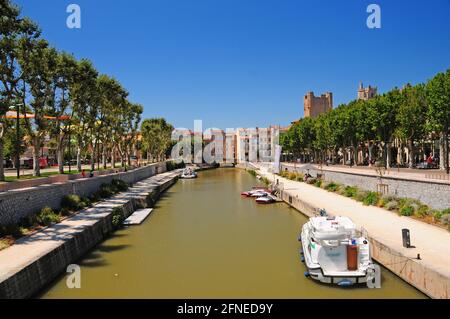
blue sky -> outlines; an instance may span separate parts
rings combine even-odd
[[[84,57],[92,60],[99,71],[116,77],[130,92],[130,99],[145,106],[144,117],[163,116],[177,127],[193,127],[193,119],[203,119],[205,127],[227,128],[265,126],[272,124],[286,125],[303,115],[303,95],[311,90],[318,94],[327,91],[334,92],[334,106],[355,99],[358,81],[378,86],[381,93],[406,83],[419,83],[450,67],[450,0],[417,1],[413,0],[320,0],[101,0],[12,0],[22,7],[24,15],[29,16],[41,26],[45,38],[58,49],[73,53],[78,58]],[[80,4],[82,12],[82,29],[76,30],[66,28],[66,7],[71,3]],[[382,29],[368,29],[366,8],[371,3],[380,4],[382,11]]]

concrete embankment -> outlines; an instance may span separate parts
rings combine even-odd
[[[32,297],[66,270],[67,266],[75,262],[90,250],[106,238],[114,229],[112,222],[113,208],[122,208],[125,219],[138,208],[153,206],[160,194],[176,182],[180,171],[173,171],[160,174],[136,183],[130,189],[81,212],[74,216],[31,236],[18,240],[16,244],[0,252],[0,298],[16,299]]]
[[[450,235],[446,230],[409,218],[399,216],[393,213],[377,207],[367,207],[353,200],[304,183],[294,182],[260,170],[260,174],[267,177],[271,180],[276,180],[284,186],[281,195],[282,199],[291,206],[309,217],[317,215],[320,209],[325,208],[330,215],[349,216],[369,239],[371,243],[372,257],[379,263],[410,284],[430,297],[438,299],[448,299],[450,295]],[[407,249],[402,246],[401,231],[404,227],[411,231],[413,248]],[[420,253],[420,259],[416,258]]]

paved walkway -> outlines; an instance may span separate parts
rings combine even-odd
[[[124,205],[133,197],[144,197],[150,192],[158,186],[168,181],[180,173],[179,170],[157,175],[137,183],[127,191],[98,203],[91,208],[86,209],[74,216],[34,234],[30,236],[19,239],[14,245],[4,250],[0,251],[0,282],[2,282],[40,258],[60,246],[67,240],[72,238],[89,227],[100,221],[103,218],[110,214],[113,208]]]
[[[354,200],[304,183],[291,181],[276,175],[269,173],[263,169],[259,172],[272,181],[277,179],[284,184],[284,191],[291,196],[297,197],[316,207],[325,208],[330,214],[334,215],[347,216],[353,220],[358,227],[362,227],[368,231],[369,235],[378,241],[410,258],[416,258],[419,253],[422,259],[420,263],[450,278],[450,232],[444,229],[419,221],[406,217],[402,217],[396,214],[378,207],[366,206]],[[402,244],[402,229],[408,228],[411,233],[411,243],[415,248],[405,249]]]
[[[437,170],[429,170],[407,169],[402,169],[398,170],[394,168],[387,170],[385,170],[384,177],[396,178],[408,180],[414,180],[444,183],[450,184],[450,176],[443,171]],[[323,171],[327,171],[349,173],[360,174],[370,176],[379,176],[375,168],[363,167],[351,167],[339,165],[325,166],[322,167]],[[309,169],[307,168],[318,170],[320,169],[318,165],[312,164],[305,164],[283,163],[283,165],[299,169]]]

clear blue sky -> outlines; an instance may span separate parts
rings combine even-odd
[[[227,128],[265,126],[272,124],[287,124],[303,115],[303,94],[311,90],[318,94],[327,91],[334,92],[336,106],[354,99],[359,81],[377,86],[383,92],[407,82],[416,83],[421,82],[450,67],[450,0],[417,1],[413,0],[307,0],[69,0],[12,0],[22,7],[24,15],[29,16],[41,26],[45,38],[58,49],[73,53],[78,58],[86,57],[92,60],[100,72],[114,76],[131,92],[131,100],[145,105],[144,117],[163,116],[177,127],[193,127],[193,119],[203,119],[206,127]],[[82,30],[73,30],[66,28],[66,6],[71,3],[80,4],[82,11]],[[366,27],[366,8],[371,3],[380,4],[382,11],[382,29],[371,30]]]

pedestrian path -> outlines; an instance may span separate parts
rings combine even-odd
[[[419,221],[412,218],[404,217],[381,208],[370,206],[365,206],[361,203],[349,198],[333,193],[327,191],[305,183],[295,182],[267,172],[263,170],[259,172],[271,181],[278,179],[280,183],[284,183],[284,191],[291,196],[300,198],[312,206],[326,209],[330,214],[335,215],[346,216],[352,219],[358,227],[363,227],[369,234],[373,238],[409,258],[416,259],[418,254],[422,257],[418,262],[430,269],[432,269],[450,278],[450,233],[448,230]],[[416,247],[407,249],[403,247],[402,240],[402,229],[409,228],[411,235],[411,244]]]

